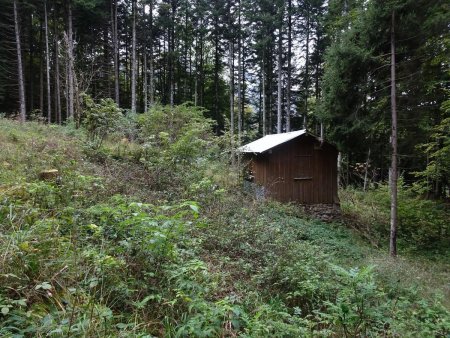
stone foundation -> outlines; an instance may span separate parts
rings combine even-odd
[[[299,206],[305,214],[314,218],[320,219],[325,222],[329,222],[336,221],[340,220],[342,216],[340,206],[339,204],[315,204],[309,205],[303,204]]]

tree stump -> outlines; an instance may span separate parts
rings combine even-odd
[[[49,180],[56,180],[58,176],[59,172],[57,169],[51,169],[49,170],[45,170],[40,172],[39,175],[39,179],[48,181]]]

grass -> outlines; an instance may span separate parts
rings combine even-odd
[[[18,123],[0,118],[0,245],[5,248],[0,256],[0,336],[120,336],[213,337],[217,336],[268,337],[329,336],[420,335],[444,335],[449,333],[449,265],[442,254],[425,255],[404,245],[406,253],[394,261],[387,256],[383,237],[368,226],[376,223],[379,230],[385,220],[378,216],[380,205],[361,199],[358,192],[346,191],[343,195],[343,210],[352,227],[344,223],[324,223],[305,216],[296,206],[256,200],[242,192],[225,164],[216,161],[189,163],[177,162],[163,149],[146,160],[140,144],[120,144],[120,137],[107,140],[102,148],[94,150],[86,146],[84,131],[32,123]],[[43,182],[38,179],[40,170],[59,169],[61,179],[56,182]]]

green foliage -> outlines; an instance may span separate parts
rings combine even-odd
[[[6,147],[0,149],[0,163],[7,159],[13,166],[4,166],[8,180],[0,186],[0,245],[3,249],[0,259],[0,336],[98,336],[239,337],[368,336],[415,336],[445,336],[449,331],[449,312],[442,304],[446,299],[434,297],[434,288],[427,288],[432,275],[433,287],[445,295],[446,265],[429,272],[425,267],[415,267],[414,276],[423,276],[425,293],[410,280],[411,263],[398,260],[394,264],[350,230],[338,224],[327,224],[309,219],[294,206],[256,200],[240,191],[230,168],[219,153],[223,139],[216,139],[211,133],[210,125],[194,107],[174,107],[175,114],[166,120],[179,126],[164,134],[150,116],[144,115],[135,134],[139,140],[116,152],[115,138],[107,138],[98,150],[106,154],[102,165],[83,154],[82,145],[59,127],[54,128],[62,144],[53,147],[47,127],[37,124],[21,125],[7,122],[0,136]],[[423,240],[423,217],[435,223],[444,218],[430,206],[414,200],[402,189],[399,195],[409,203],[400,207],[402,217],[408,215],[410,231],[408,236]],[[383,188],[366,193],[375,200],[365,200],[363,195],[349,195],[360,203],[358,208],[376,205],[387,209],[387,189]],[[60,176],[56,181],[39,181],[36,174],[46,160],[58,165]],[[39,147],[41,156],[25,156],[26,147]],[[158,183],[156,192],[153,177],[164,176]],[[26,174],[20,163],[28,160]],[[190,149],[191,142],[202,149]],[[168,114],[169,107],[160,109]]]
[[[101,99],[99,103],[95,103],[93,99],[87,94],[82,94],[83,102],[83,108],[84,116],[82,122],[88,133],[89,139],[95,149],[99,148],[102,144],[106,136],[116,131],[123,117],[119,108],[115,102],[111,99]]]
[[[165,159],[174,163],[193,163],[199,160],[200,157],[211,155],[216,151],[215,142],[212,133],[212,120],[207,119],[203,116],[204,110],[187,104],[173,107],[167,106],[155,106],[148,112],[138,116],[139,138],[145,145],[149,153],[156,151],[162,151]]]
[[[421,179],[415,183],[415,190],[420,193],[433,194],[437,197],[447,197],[450,192],[449,186],[450,182],[450,100],[446,100],[442,105],[442,109],[444,113],[442,121],[433,128],[430,142],[419,146],[427,156],[429,161],[424,171],[422,171],[415,174]]]
[[[206,171],[210,171],[216,165],[212,160],[223,161],[220,154],[221,139],[214,136],[212,132],[213,121],[203,116],[204,110],[188,104],[173,107],[167,106],[155,106],[148,112],[137,117],[138,139],[142,146],[139,161],[145,165],[148,170],[156,173],[157,189],[170,186],[174,192],[189,189],[190,185],[203,179]]]
[[[428,200],[417,196],[400,182],[399,187],[398,217],[399,223],[398,234],[401,244],[412,249],[422,248],[435,249],[439,248],[444,252],[448,248],[450,235],[448,225],[449,213],[447,207],[441,202]],[[341,192],[341,206],[344,213],[356,221],[358,227],[369,237],[377,243],[385,242],[389,232],[390,198],[388,185],[381,185],[378,188],[364,192],[349,188]]]

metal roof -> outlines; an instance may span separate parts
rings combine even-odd
[[[284,143],[307,133],[306,129],[302,130],[284,133],[267,135],[259,139],[239,148],[238,147],[238,151],[244,153],[262,153]]]

